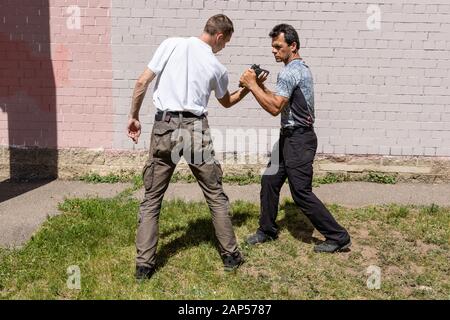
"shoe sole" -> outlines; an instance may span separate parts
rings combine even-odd
[[[339,248],[333,251],[316,251],[314,248],[314,252],[317,253],[332,253],[341,252],[351,247],[351,240],[350,242]]]
[[[243,265],[245,261],[241,261],[239,264],[233,267],[224,267],[224,271],[227,272],[232,272],[236,270],[242,265]]]
[[[135,277],[135,280],[138,282],[144,282],[151,279],[151,277]]]
[[[348,243],[342,247],[336,250],[335,252],[340,252],[349,248],[350,248],[352,243],[351,242],[350,240],[349,243]]]
[[[148,280],[152,278],[153,274],[152,275],[146,276],[135,276],[135,279],[138,281],[143,281]]]
[[[266,240],[261,242],[251,243],[247,241],[245,241],[246,244],[252,246],[258,245],[269,242],[274,241],[277,239],[275,238],[269,238]]]
[[[155,271],[152,271],[146,274],[138,274],[140,275],[135,274],[135,279],[138,281],[143,281],[151,279],[152,277],[155,273]]]

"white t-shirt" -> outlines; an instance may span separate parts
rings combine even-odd
[[[220,99],[227,93],[228,81],[228,74],[226,69],[218,60],[212,51],[211,47],[200,39],[195,37],[189,38],[170,38],[163,41],[156,51],[148,66],[157,76],[153,97],[153,102],[157,109],[164,111],[188,111],[200,116],[205,113],[210,94],[214,89],[216,98]]]

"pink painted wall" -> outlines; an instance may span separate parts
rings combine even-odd
[[[111,35],[110,9],[112,1],[92,0],[63,1],[59,0],[2,0],[0,7],[0,105],[0,145],[19,146],[34,146],[54,148],[80,147],[89,148],[111,148],[113,115],[112,100],[112,56],[110,43]],[[76,5],[75,10],[71,5]]]

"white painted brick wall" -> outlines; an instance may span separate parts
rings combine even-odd
[[[273,60],[268,34],[273,26],[279,23],[291,23],[299,32],[302,56],[311,67],[315,81],[316,132],[319,138],[318,153],[450,156],[450,6],[447,0],[402,0],[398,1],[332,0],[301,1],[289,0],[232,0],[228,1],[200,0],[112,0],[112,34],[114,79],[113,99],[116,112],[115,125],[116,131],[114,147],[127,149],[148,147],[149,137],[154,111],[151,100],[151,92],[147,93],[142,112],[143,140],[136,147],[125,137],[124,130],[135,80],[144,69],[159,44],[169,36],[196,36],[200,34],[207,18],[220,12],[228,15],[234,22],[235,32],[231,41],[217,57],[230,71],[230,91],[236,90],[239,77],[244,69],[257,62],[272,72],[267,84],[269,88],[274,88],[277,74],[282,67]],[[249,97],[231,109],[223,109],[213,97],[210,102],[209,123],[216,129],[239,128],[243,129],[254,128],[259,130],[277,128],[280,118],[274,118],[260,108],[253,97]],[[381,12],[381,29],[369,30],[367,23],[370,14],[366,11],[371,4],[377,4]],[[272,144],[261,138],[258,144],[267,146],[269,150]]]

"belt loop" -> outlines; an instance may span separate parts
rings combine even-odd
[[[167,111],[165,110],[164,109],[162,117],[162,121],[166,121],[166,117]]]
[[[180,124],[181,124],[183,120],[183,116],[182,112],[179,112],[179,120]]]

